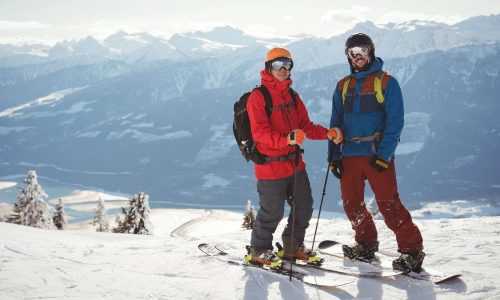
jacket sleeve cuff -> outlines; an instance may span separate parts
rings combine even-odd
[[[342,155],[338,148],[338,145],[333,144],[330,140],[329,143],[329,147],[328,156],[327,158],[328,162],[331,162],[335,160],[340,160],[342,157]]]
[[[384,160],[388,162],[390,162],[394,156],[393,154],[388,154],[380,152],[379,151],[376,155]]]

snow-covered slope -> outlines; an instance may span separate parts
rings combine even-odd
[[[359,278],[352,277],[353,283],[334,289],[316,289],[288,279],[256,270],[246,270],[205,257],[195,248],[199,242],[212,242],[237,255],[243,255],[244,245],[248,243],[250,232],[240,229],[242,215],[225,211],[165,209],[153,211],[154,236],[143,236],[92,232],[88,230],[48,231],[0,222],[0,287],[2,300],[33,299],[229,299],[404,299],[500,299],[500,283],[498,279],[500,244],[499,233],[500,217],[459,219],[417,220],[424,237],[427,256],[426,265],[445,272],[462,272],[463,278],[438,286],[404,277],[381,279]],[[321,219],[319,230],[319,239],[351,240],[350,224],[343,218]],[[377,221],[382,249],[395,250],[394,238],[381,221]],[[305,239],[312,240],[312,229]],[[284,227],[281,222],[278,232]]]

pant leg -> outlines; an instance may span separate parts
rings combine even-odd
[[[372,168],[367,170],[367,177],[376,199],[379,210],[383,216],[386,224],[395,234],[400,252],[412,252],[424,249],[423,248],[422,236],[417,226],[413,223],[411,215],[401,202],[398,192],[394,160],[386,171],[379,172]]]
[[[342,159],[343,167],[343,172],[341,180],[341,193],[344,210],[351,223],[352,228],[355,232],[355,241],[360,244],[369,245],[374,245],[377,241],[377,231],[371,215],[367,209],[364,200],[365,176],[364,172],[367,162],[364,157],[346,157]]]
[[[289,182],[289,191],[288,204],[295,209],[295,216],[294,237],[293,242],[291,237],[293,220],[293,210],[290,211],[287,225],[282,234],[283,243],[292,253],[299,246],[303,244],[305,233],[313,213],[313,199],[307,172],[304,170],[296,173],[296,180],[293,176],[288,178]]]
[[[281,179],[279,180],[258,180],[257,185],[257,190],[259,195],[260,205],[256,218],[255,227],[252,231],[251,238],[251,246],[260,249],[273,249],[272,243],[273,239],[273,235],[284,214],[284,204],[287,197],[287,179]]]

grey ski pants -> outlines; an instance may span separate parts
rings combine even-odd
[[[313,200],[307,171],[298,171],[295,175],[283,179],[273,180],[257,180],[257,187],[260,203],[260,207],[257,214],[255,226],[252,232],[251,239],[251,246],[258,250],[272,249],[273,234],[284,215],[284,208],[285,200],[292,208],[292,201],[295,205],[295,218],[294,237],[295,243],[291,242],[292,220],[292,209],[290,212],[287,225],[282,234],[283,245],[292,249],[303,244],[305,232],[311,218],[313,210]]]

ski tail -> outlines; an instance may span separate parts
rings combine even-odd
[[[325,249],[329,248],[335,245],[339,244],[339,242],[331,240],[323,240],[318,244],[318,248],[322,250]]]
[[[227,255],[227,253],[216,246],[205,243],[201,243],[198,245],[198,249],[202,252],[208,256],[223,256]]]

